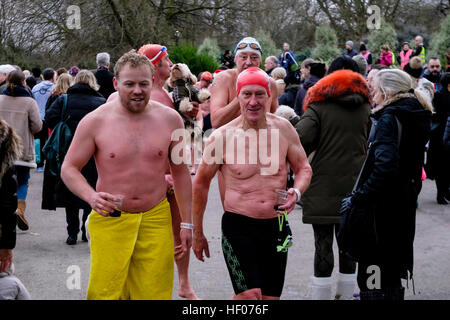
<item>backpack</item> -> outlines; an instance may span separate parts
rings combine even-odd
[[[66,121],[71,117],[66,115],[67,101],[67,94],[62,95],[64,99],[63,106],[61,116],[61,120],[54,128],[49,138],[45,144],[42,150],[43,153],[47,162],[47,165],[50,171],[53,176],[59,176],[60,174],[61,167],[73,137],[73,135]]]

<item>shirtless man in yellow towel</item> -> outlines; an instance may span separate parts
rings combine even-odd
[[[183,121],[176,111],[149,99],[152,86],[153,66],[146,56],[130,51],[122,56],[115,65],[114,85],[120,97],[105,104],[83,118],[78,126],[62,167],[62,178],[67,187],[75,194],[90,204],[93,210],[90,216],[88,228],[90,234],[91,266],[87,299],[171,299],[174,273],[174,251],[170,207],[166,197],[165,173],[170,166],[174,183],[175,196],[180,208],[182,221],[180,235],[184,254],[190,250],[192,240],[191,203],[192,192],[190,175],[186,164],[171,160],[172,148],[183,150],[181,140],[172,141],[172,131],[184,128]],[[99,172],[96,190],[92,189],[79,172],[93,155]]]

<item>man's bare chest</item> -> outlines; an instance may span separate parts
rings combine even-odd
[[[119,127],[113,128],[109,128],[96,137],[96,156],[113,163],[125,163],[147,162],[151,163],[157,161],[167,160],[169,147],[171,142],[170,137],[170,133],[162,128],[149,126],[150,127],[141,126],[135,127],[131,126],[127,127]]]

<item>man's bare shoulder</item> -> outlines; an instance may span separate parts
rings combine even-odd
[[[271,113],[267,113],[266,116],[269,123],[272,128],[280,130],[282,134],[289,136],[296,135],[296,133],[295,129],[292,125],[288,120],[284,118]]]
[[[161,117],[172,123],[172,122],[177,123],[181,122],[182,124],[182,119],[178,112],[172,108],[154,100],[150,100],[151,107],[151,111],[156,113]]]
[[[237,70],[235,69],[228,69],[230,70],[225,70],[217,74],[212,84],[211,83],[211,88],[216,88],[220,89],[225,85],[230,85],[234,84],[237,76]]]
[[[172,99],[170,97],[167,91],[166,91],[162,88],[155,88],[151,90],[151,95],[150,97],[151,101],[155,101],[163,104],[169,107],[174,108]]]

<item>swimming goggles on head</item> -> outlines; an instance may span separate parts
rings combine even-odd
[[[250,47],[252,49],[260,51],[262,53],[261,47],[256,43],[249,43],[243,42],[239,44],[238,44],[235,50],[235,51],[245,49],[246,47]]]

